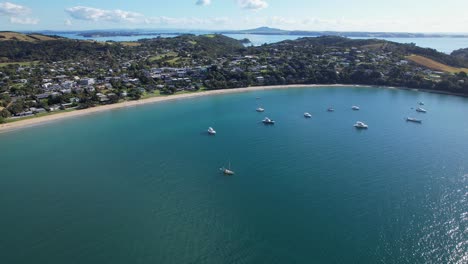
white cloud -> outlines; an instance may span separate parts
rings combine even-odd
[[[89,7],[79,6],[74,7],[64,10],[73,18],[79,20],[83,20],[99,22],[99,21],[112,22],[123,22],[138,23],[144,21],[144,15],[139,13],[120,10],[116,9],[117,10],[108,10]]]
[[[196,3],[196,5],[202,6],[206,6],[211,4],[211,0],[197,0]]]
[[[4,2],[0,3],[0,16],[4,16],[9,17],[9,20],[11,24],[31,25],[35,25],[39,23],[39,19],[33,18],[26,16],[31,13],[31,9],[25,6],[20,5],[9,2]]]
[[[242,8],[245,9],[254,10],[258,10],[263,9],[268,7],[268,3],[264,0],[237,0],[238,5]]]
[[[23,6],[8,2],[2,2],[4,3],[0,3],[0,15],[10,16],[15,16],[24,15],[30,13],[30,9],[24,6]]]
[[[10,17],[10,23],[14,24],[29,25],[37,25],[39,23],[39,19],[31,18],[27,17],[23,18],[15,17]]]

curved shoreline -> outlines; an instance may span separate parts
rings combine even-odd
[[[401,87],[372,86],[370,85],[345,85],[341,84],[325,85],[320,85],[316,84],[310,85],[300,84],[296,85],[260,86],[217,90],[213,90],[182,94],[165,96],[155,97],[133,101],[128,101],[107,105],[103,105],[81,110],[77,110],[70,112],[59,113],[40,117],[34,117],[30,119],[20,120],[15,122],[0,124],[0,133],[7,132],[20,129],[44,124],[68,118],[83,116],[110,110],[125,108],[160,102],[170,101],[200,97],[210,95],[217,95],[235,93],[256,91],[277,89],[300,88],[340,87],[375,87],[422,91],[424,90],[413,89]],[[451,93],[442,93],[446,95]]]

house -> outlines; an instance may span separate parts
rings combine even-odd
[[[43,108],[39,108],[31,107],[29,110],[33,112],[35,114],[43,113],[48,112]]]
[[[105,95],[101,93],[97,93],[96,95],[98,98],[100,102],[105,102],[109,101],[109,98]]]
[[[85,79],[81,79],[79,82],[80,85],[87,86],[94,85],[96,82],[94,78],[83,78]]]
[[[52,112],[60,110],[60,107],[62,106],[58,105],[53,105],[49,107],[49,110]]]

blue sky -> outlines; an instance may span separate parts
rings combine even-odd
[[[468,0],[462,0],[395,0],[389,1],[373,0],[326,0],[207,0],[137,0],[127,1],[105,0],[14,0],[6,1],[0,0],[0,30],[75,30],[98,29],[166,28],[189,29],[243,29],[267,26],[285,29],[315,30],[356,31],[428,32],[468,32]]]

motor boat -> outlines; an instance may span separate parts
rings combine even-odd
[[[419,108],[416,109],[416,111],[421,113],[425,113],[428,111],[424,109],[419,107]]]
[[[422,123],[422,120],[410,117],[407,117],[406,121],[411,122],[418,123]]]
[[[359,129],[367,129],[368,127],[368,125],[363,122],[359,121],[353,126]]]
[[[357,106],[352,106],[352,110],[356,110],[356,111],[361,109]]]
[[[331,107],[326,110],[329,112],[334,112],[335,111],[334,108]]]
[[[263,112],[266,110],[264,109],[260,107],[259,107],[255,110],[258,112]]]
[[[311,118],[312,116],[310,113],[306,112],[305,114],[304,112],[304,117],[307,118]]]
[[[210,135],[215,135],[216,133],[216,131],[211,127],[209,127],[207,131]]]
[[[267,124],[271,125],[275,124],[275,121],[267,117],[264,117],[266,118],[261,121],[265,124]]]

